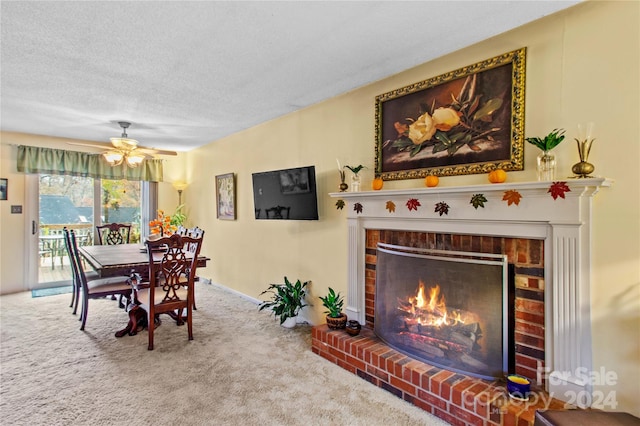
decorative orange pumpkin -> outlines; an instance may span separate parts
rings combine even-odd
[[[437,176],[433,175],[430,175],[425,178],[425,185],[428,187],[436,187],[439,183],[439,179]]]
[[[383,186],[383,180],[381,177],[377,177],[373,179],[372,184],[372,189],[375,190],[381,190]]]
[[[505,171],[501,169],[498,169],[491,171],[488,175],[489,182],[494,183],[502,183],[506,181],[507,176]]]

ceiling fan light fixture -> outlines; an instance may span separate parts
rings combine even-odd
[[[125,156],[128,167],[129,166],[133,168],[137,167],[140,164],[144,161],[145,157],[144,155],[133,153],[131,153]]]
[[[114,150],[111,150],[104,153],[103,152],[103,156],[108,163],[112,166],[116,166],[122,164],[123,160],[125,156],[122,152]]]

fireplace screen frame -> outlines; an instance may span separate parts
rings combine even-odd
[[[429,259],[448,262],[469,263],[485,265],[492,265],[501,267],[502,273],[502,297],[501,301],[502,335],[500,339],[502,358],[501,372],[496,371],[491,374],[481,374],[448,365],[443,365],[435,360],[426,359],[418,354],[407,351],[402,346],[386,340],[378,328],[378,321],[374,321],[374,331],[379,338],[389,345],[408,356],[415,357],[435,366],[476,377],[491,380],[508,374],[511,356],[508,349],[510,344],[509,327],[511,320],[509,309],[511,295],[509,289],[509,268],[507,255],[472,252],[429,249],[402,246],[384,243],[377,243],[377,251],[395,255]],[[376,277],[375,306],[380,307],[378,296],[380,287],[378,280],[382,277],[378,270]],[[378,315],[376,312],[376,320]]]

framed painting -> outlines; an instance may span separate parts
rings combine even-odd
[[[0,178],[0,200],[7,200],[8,198],[8,179],[4,178]]]
[[[234,173],[229,173],[228,174],[218,175],[215,177],[216,185],[217,218],[224,220],[236,220],[236,200],[235,177]]]
[[[376,127],[375,173],[384,180],[393,180],[423,178],[429,175],[445,176],[486,173],[497,168],[508,170],[524,170],[524,122],[525,64],[526,48],[522,48],[377,96],[375,105]]]

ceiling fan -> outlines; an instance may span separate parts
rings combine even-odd
[[[104,158],[112,166],[118,166],[124,162],[130,167],[135,168],[147,158],[153,158],[153,154],[166,155],[177,155],[176,151],[161,150],[139,146],[138,140],[130,139],[125,131],[131,124],[130,122],[120,121],[118,123],[123,130],[121,137],[114,137],[110,138],[111,144],[103,143],[66,142],[69,144],[74,145],[94,147],[107,149],[103,154]]]

